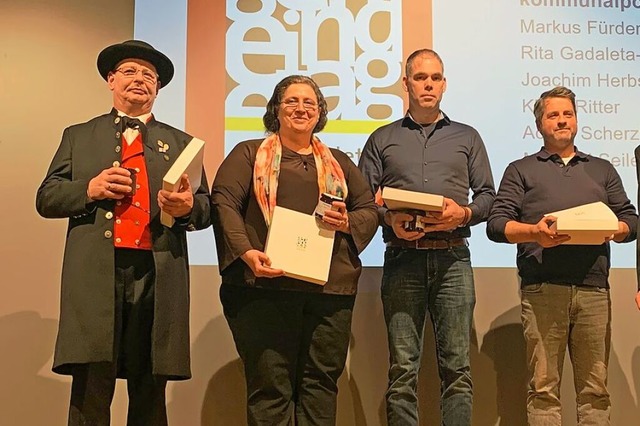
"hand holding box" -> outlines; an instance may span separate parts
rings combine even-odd
[[[599,245],[604,243],[606,238],[609,237],[618,230],[618,219],[608,206],[602,202],[596,202],[546,214],[545,216],[554,216],[558,219],[550,226],[551,230],[555,231],[559,234],[569,235],[572,238],[563,244],[574,245]]]
[[[420,210],[426,212],[442,212],[444,208],[444,196],[432,194],[387,187],[382,189],[382,198],[389,210]]]
[[[173,192],[178,191],[182,175],[186,173],[188,175],[190,184],[193,192],[197,191],[201,184],[204,152],[204,141],[194,137],[187,145],[165,175],[163,179],[162,189]],[[168,213],[161,211],[160,222],[167,227],[173,226],[175,219]]]

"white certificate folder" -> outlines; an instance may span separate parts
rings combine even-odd
[[[322,227],[321,221],[314,216],[277,206],[274,210],[265,246],[265,252],[272,262],[271,267],[283,270],[287,276],[320,285],[326,284],[329,273],[334,242],[335,232]]]

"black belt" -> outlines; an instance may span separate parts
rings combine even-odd
[[[429,239],[423,238],[413,241],[409,241],[397,238],[394,238],[386,243],[386,247],[393,247],[409,249],[428,250],[449,249],[447,248],[462,246],[468,246],[467,239],[465,238],[439,239]]]

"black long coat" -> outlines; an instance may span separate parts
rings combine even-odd
[[[112,240],[115,200],[103,200],[92,203],[87,210],[87,192],[88,181],[120,159],[119,147],[121,139],[116,110],[66,129],[46,176],[37,193],[36,206],[41,216],[48,218],[69,218],[62,272],[60,324],[55,351],[53,370],[61,374],[71,374],[71,365],[92,362],[113,361],[115,304],[114,295],[114,245]],[[189,299],[189,279],[186,230],[205,229],[210,223],[210,200],[208,186],[204,172],[201,186],[195,192],[193,209],[189,220],[177,221],[171,229],[161,225],[156,195],[161,188],[163,177],[177,157],[191,139],[189,135],[152,118],[142,132],[150,192],[152,249],[156,271],[154,317],[152,336],[152,357],[153,373],[177,380],[190,378]],[[169,149],[161,153],[159,142],[168,145]]]

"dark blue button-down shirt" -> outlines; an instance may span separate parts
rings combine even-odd
[[[489,161],[483,141],[477,131],[470,126],[450,120],[446,115],[442,115],[435,125],[423,126],[417,123],[408,115],[403,118],[378,129],[371,134],[360,157],[359,167],[374,192],[385,187],[389,187],[441,195],[452,199],[460,205],[469,207],[472,211],[472,218],[467,226],[448,232],[434,232],[426,234],[427,238],[442,239],[471,236],[469,227],[487,219],[495,196],[495,190]],[[379,210],[385,242],[394,236],[394,232],[381,219],[387,209],[382,206]],[[472,194],[472,202],[468,203],[470,190]]]

